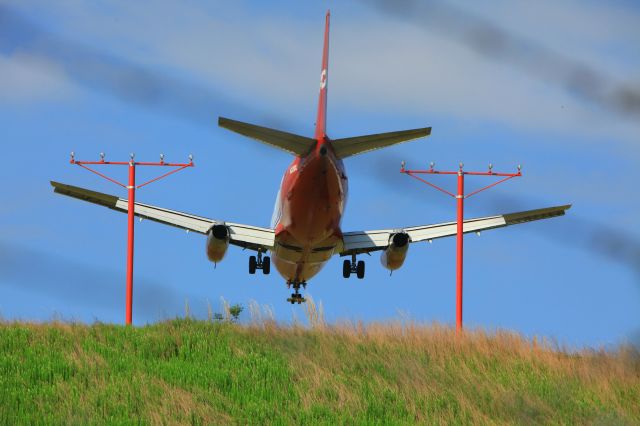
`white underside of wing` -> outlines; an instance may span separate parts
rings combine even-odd
[[[419,226],[395,230],[391,229],[354,232],[345,233],[343,236],[344,247],[342,251],[348,251],[368,249],[379,249],[386,248],[392,235],[397,232],[406,232],[410,237],[410,242],[417,242],[430,240],[455,235],[457,232],[457,222],[449,222],[447,223]],[[483,218],[466,220],[463,227],[463,232],[467,233],[499,227],[506,225],[505,219],[501,216]]]
[[[213,224],[224,224],[229,228],[230,234],[230,243],[243,246],[260,246],[266,249],[273,249],[275,238],[274,230],[254,226],[221,221],[214,220],[181,212],[139,203],[135,203],[135,215],[144,218],[196,232],[206,234]],[[120,198],[116,204],[116,208],[127,211],[128,207],[128,201]]]
[[[342,255],[353,254],[385,249],[389,244],[391,238],[395,233],[404,232],[408,234],[412,243],[457,235],[457,221],[444,223],[396,229],[349,232],[343,234],[343,245],[338,252]],[[463,222],[463,233],[476,232],[564,215],[566,210],[570,208],[570,204],[565,206],[552,207],[480,218],[468,219]]]
[[[230,244],[254,250],[264,251],[273,249],[275,238],[274,230],[266,228],[215,220],[191,214],[140,203],[135,203],[134,214],[139,217],[168,225],[203,234],[207,234],[211,227],[218,224],[227,226],[229,230]],[[51,183],[56,193],[106,207],[126,214],[129,206],[128,200],[114,196],[79,187],[52,181]]]
[[[135,215],[144,218],[171,225],[192,231],[204,234],[217,222],[209,219],[183,213],[140,203],[135,203],[134,211]],[[116,204],[116,208],[124,211],[128,211],[128,200],[119,198]]]

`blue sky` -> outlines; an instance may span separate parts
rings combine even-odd
[[[56,316],[84,321],[123,322],[126,216],[53,194],[47,181],[51,179],[124,196],[120,188],[68,164],[68,152],[75,151],[79,159],[96,159],[102,150],[110,160],[125,159],[132,150],[140,161],[155,160],[162,151],[168,161],[183,161],[193,152],[197,166],[137,192],[139,201],[231,221],[268,227],[280,179],[291,157],[216,127],[218,115],[307,135],[313,134],[325,10],[332,10],[329,83],[328,134],[334,138],[433,125],[432,137],[346,160],[351,195],[343,222],[344,231],[408,226],[452,220],[456,215],[453,201],[397,172],[402,159],[415,169],[435,160],[438,167],[452,169],[462,160],[469,169],[484,170],[490,161],[497,170],[510,171],[522,163],[524,176],[467,201],[467,217],[570,203],[574,205],[566,217],[483,233],[465,239],[465,322],[468,327],[499,328],[548,337],[570,346],[611,346],[640,337],[640,234],[637,191],[640,133],[638,109],[623,110],[607,96],[621,88],[634,93],[640,92],[640,51],[639,9],[630,2],[555,2],[517,3],[494,0],[461,7],[462,3],[425,3],[407,17],[410,1],[392,10],[383,2],[276,2],[267,7],[260,2],[92,2],[71,0],[59,3],[3,0],[0,51],[0,123],[4,160],[1,172],[4,203],[0,207],[0,314],[7,319],[46,320]],[[183,314],[186,299],[193,314],[206,317],[207,299],[216,309],[221,298],[246,305],[252,300],[271,307],[280,321],[303,317],[302,308],[284,303],[288,292],[279,274],[249,276],[246,252],[233,248],[216,270],[206,259],[203,237],[145,221],[136,227],[134,322],[140,324]],[[307,292],[323,304],[326,318],[378,321],[405,315],[420,321],[452,324],[455,317],[455,240],[412,245],[405,266],[390,277],[375,254],[368,260],[366,280],[342,279],[340,258],[333,259],[309,286]],[[600,90],[596,94],[567,80],[567,68],[591,71]],[[476,44],[478,25],[508,38],[498,49]],[[469,179],[469,190],[489,182]],[[126,169],[106,171],[125,180]],[[150,175],[155,171],[139,170],[139,180]],[[440,180],[440,184],[453,188],[454,181]]]

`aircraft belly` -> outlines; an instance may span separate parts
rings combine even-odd
[[[298,282],[305,282],[317,274],[322,268],[327,261],[329,257],[304,260],[290,260],[286,258],[279,257],[278,255],[272,255],[272,262],[280,274],[289,282],[297,281]]]
[[[281,241],[277,241],[274,249],[271,253],[273,264],[281,275],[288,281],[306,281],[318,273],[326,262],[330,259],[334,252],[334,248],[337,244],[337,238],[332,237],[322,242],[321,245],[314,247],[298,247],[291,244],[291,238],[282,238]]]

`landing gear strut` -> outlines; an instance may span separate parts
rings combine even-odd
[[[270,257],[266,255],[263,259],[263,253],[260,251],[258,251],[257,258],[254,256],[249,256],[249,273],[254,275],[257,269],[261,269],[266,276],[270,273]]]
[[[345,259],[343,263],[343,278],[349,278],[352,273],[355,273],[359,279],[363,279],[365,275],[365,262],[361,260],[356,262],[356,256],[354,253],[352,256],[352,260]]]
[[[287,301],[291,303],[292,304],[298,303],[299,304],[306,302],[306,300],[299,292],[300,287],[306,288],[306,282],[296,282],[291,281],[287,282],[287,284],[288,288],[293,287],[295,292],[291,294],[291,297],[287,298]]]

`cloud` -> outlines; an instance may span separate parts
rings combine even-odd
[[[579,143],[615,140],[624,148],[637,145],[638,122],[614,116],[603,120],[602,111],[593,104],[602,104],[614,110],[634,111],[637,93],[624,82],[611,87],[604,71],[591,65],[612,63],[599,47],[580,54],[590,60],[572,61],[546,47],[545,33],[531,40],[512,36],[512,28],[504,29],[490,21],[436,2],[400,2],[417,10],[414,18],[391,9],[404,20],[356,10],[364,4],[378,4],[386,11],[386,2],[363,1],[361,5],[337,6],[332,21],[329,119],[333,123],[346,120],[345,110],[360,109],[383,115],[404,113],[412,117],[451,117],[456,120],[503,124],[543,136],[541,144],[555,136],[568,136]],[[275,10],[253,11],[244,4],[177,4],[159,1],[152,10],[136,1],[106,7],[95,3],[75,2],[53,8],[42,2],[34,2],[46,16],[51,16],[68,41],[81,36],[83,43],[101,47],[89,49],[76,42],[63,42],[64,49],[57,49],[63,38],[44,37],[50,48],[43,48],[22,26],[17,38],[10,26],[0,30],[5,46],[16,46],[59,63],[76,83],[107,92],[125,101],[210,125],[212,111],[242,117],[275,127],[279,120],[258,110],[269,109],[272,113],[294,115],[294,121],[307,116],[310,131],[315,103],[322,37],[322,19],[294,16]],[[516,17],[509,25],[533,27],[523,14],[527,7],[509,6]],[[589,22],[598,11],[577,5],[582,22]],[[560,20],[550,31],[560,37],[572,33]],[[604,41],[592,34],[591,42],[614,44],[621,40],[608,34]],[[614,71],[636,75],[618,61]],[[544,2],[542,14],[552,14],[554,6]],[[415,25],[427,12],[436,16]],[[436,31],[423,31],[425,22]],[[606,24],[611,26],[615,16],[607,17]],[[492,4],[491,11],[505,6]],[[305,132],[289,125],[285,129]],[[105,12],[116,19],[104,19]],[[539,24],[535,23],[535,34],[539,34]]]
[[[58,302],[64,307],[55,309],[63,314],[74,311],[73,306],[81,305],[83,309],[105,312],[122,312],[124,303],[124,274],[104,268],[91,266],[59,256],[40,251],[14,245],[0,240],[0,292],[4,288],[47,296],[53,307]],[[138,323],[162,319],[165,315],[181,312],[186,294],[177,293],[161,283],[141,277],[136,279],[134,297],[134,322]],[[4,303],[11,303],[5,298]]]
[[[444,2],[407,0],[401,1],[373,0],[368,2],[393,16],[427,30],[435,30],[444,34],[459,42],[479,55],[508,64],[527,74],[562,87],[568,92],[595,103],[612,112],[623,114],[630,119],[637,119],[640,115],[640,89],[624,84],[612,82],[609,76],[585,63],[573,59],[568,55],[547,47],[533,40],[517,36],[491,21]]]
[[[125,102],[166,113],[212,128],[216,118],[216,113],[223,109],[230,112],[248,112],[249,108],[234,102],[221,92],[192,80],[179,78],[172,74],[143,66],[122,56],[113,55],[77,42],[65,40],[39,27],[9,8],[0,5],[0,53],[12,55],[28,55],[34,67],[32,74],[51,77],[50,69],[55,69],[58,76],[62,73],[78,85],[109,94]],[[19,88],[24,75],[19,72],[9,76],[16,78],[7,81],[6,86]],[[265,121],[270,121],[270,114],[263,114]]]
[[[64,72],[56,63],[43,58],[25,53],[19,52],[11,56],[0,56],[0,93],[0,102],[9,103],[27,103],[36,101],[61,100],[70,98],[76,95],[77,91],[73,84],[67,77]]]

